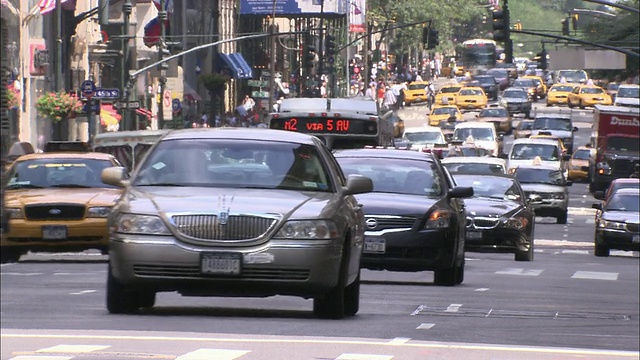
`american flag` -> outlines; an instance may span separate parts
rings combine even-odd
[[[169,13],[172,13],[173,11],[173,1],[171,0],[165,0],[165,11]],[[161,0],[153,0],[153,2],[155,6],[158,11],[161,9]]]
[[[56,6],[56,0],[40,0],[39,4],[40,12],[41,15],[44,15],[54,10]],[[61,4],[65,3],[70,0],[61,0]]]

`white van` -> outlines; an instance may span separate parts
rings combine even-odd
[[[432,126],[421,126],[419,127],[411,127],[405,128],[402,141],[410,144],[412,150],[422,150],[423,148],[434,147],[443,147],[448,146],[441,128]]]
[[[640,107],[640,86],[636,84],[621,84],[618,88],[614,103],[614,106],[620,106],[638,108]]]

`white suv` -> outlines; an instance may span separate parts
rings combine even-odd
[[[502,153],[502,144],[503,136],[497,134],[494,123],[486,122],[469,121],[471,122],[464,122],[456,125],[451,139],[454,140],[466,142],[472,140],[475,145],[486,150],[490,151],[492,156],[499,157]]]
[[[636,108],[640,107],[640,86],[635,84],[621,84],[619,87],[615,98],[614,105],[617,106],[633,107]]]

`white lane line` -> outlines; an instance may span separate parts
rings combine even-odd
[[[103,350],[110,347],[110,345],[68,345],[62,344],[51,347],[42,349],[35,351],[38,353],[47,353],[45,352],[54,353],[87,353],[100,350]]]
[[[94,293],[97,291],[95,290],[84,290],[82,291],[70,293],[70,295],[81,295],[90,293]]]
[[[360,354],[349,354],[345,353],[336,358],[336,360],[389,360],[393,359],[394,355],[382,355]]]
[[[432,328],[436,325],[435,324],[429,323],[422,323],[415,329],[420,330],[427,330]]]
[[[461,304],[450,304],[444,312],[458,312],[459,308],[463,305]]]
[[[640,253],[635,251],[631,251],[615,250],[610,250],[610,254],[611,256],[630,257],[638,257]]]
[[[488,291],[491,289],[489,288],[480,288],[473,290],[477,292],[483,292]]]
[[[411,340],[411,338],[408,338],[399,337],[395,338],[390,341],[389,340],[389,344],[393,344],[397,345],[406,344],[407,342]]]
[[[585,224],[595,224],[595,218],[588,218],[590,219],[586,219]]]
[[[35,356],[27,355],[22,355],[20,356],[15,357],[8,359],[11,360],[69,360],[73,358],[73,356],[53,356],[33,355]]]
[[[211,359],[220,360],[230,360],[237,359],[242,356],[243,356],[251,351],[245,350],[238,350],[216,349],[199,349],[180,356],[175,360],[213,360]]]
[[[45,275],[42,273],[27,273],[9,272],[4,272],[0,274],[2,275],[6,275],[19,276],[34,276]]]
[[[588,255],[589,253],[589,251],[587,250],[562,250],[562,254],[577,254]]]
[[[511,268],[507,268],[507,269],[496,271],[495,274],[513,275],[526,276],[539,276],[544,270],[533,269]]]
[[[572,278],[579,279],[584,279],[605,280],[617,280],[619,273],[603,272],[581,271],[577,271],[573,274]]]

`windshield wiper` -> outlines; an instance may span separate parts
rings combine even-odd
[[[58,184],[54,185],[51,185],[52,188],[62,188],[60,187],[69,188],[92,188],[93,186],[84,185],[78,184]]]
[[[7,189],[25,189],[23,188],[38,189],[43,188],[45,187],[31,184],[13,184],[15,185],[11,185],[7,186]]]

